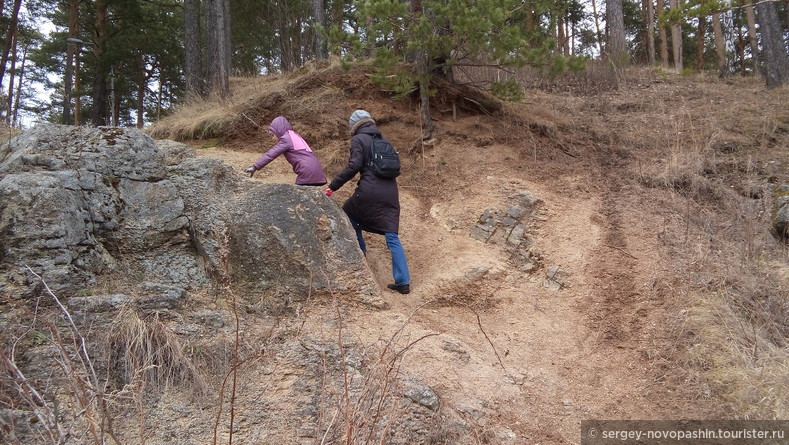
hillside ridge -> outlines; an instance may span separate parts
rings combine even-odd
[[[521,103],[505,104],[502,112],[491,115],[463,112],[458,115],[437,106],[435,139],[420,147],[403,151],[405,170],[401,178],[402,238],[413,270],[411,295],[387,294],[391,309],[380,313],[352,312],[343,319],[346,329],[370,345],[407,326],[411,338],[436,334],[410,349],[402,365],[434,387],[445,408],[474,419],[478,434],[492,434],[496,441],[527,439],[544,443],[577,443],[581,419],[720,418],[786,414],[785,400],[767,412],[718,388],[684,351],[695,334],[686,317],[698,309],[695,299],[716,291],[715,282],[736,270],[744,283],[755,270],[741,265],[756,256],[773,257],[778,281],[787,277],[784,249],[769,234],[768,197],[776,184],[786,180],[788,117],[785,91],[769,91],[753,80],[678,77],[651,72],[637,72],[615,89],[585,96],[529,90]],[[419,130],[418,114],[408,101],[398,101],[369,92],[374,86],[360,82],[361,90],[304,90],[308,82],[293,80],[301,89],[284,89],[286,99],[271,110],[257,110],[257,119],[263,122],[282,111],[308,140],[318,141],[316,152],[331,176],[344,166],[347,138],[343,128],[345,116],[358,107],[369,110],[395,146],[409,147]],[[526,261],[515,260],[511,246],[477,240],[470,234],[486,213],[506,212],[523,192],[538,198],[541,207],[524,221]],[[242,137],[230,137],[224,146],[198,150],[201,156],[220,157],[240,170],[266,148],[258,132]],[[388,252],[372,235],[367,260],[381,286],[389,280]],[[283,161],[264,170],[254,180],[290,183],[290,168]],[[336,99],[314,109],[309,94]],[[307,325],[327,309],[320,306],[304,315]],[[340,205],[351,191],[349,185],[331,197]],[[731,209],[763,208],[762,212],[742,217]],[[752,200],[751,187],[762,189],[762,200]],[[747,259],[741,253],[744,241],[753,246]],[[745,241],[744,224],[753,228]],[[309,112],[298,109],[305,102],[311,105]]]

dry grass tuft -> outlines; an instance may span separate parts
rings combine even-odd
[[[184,349],[176,336],[159,318],[158,313],[146,320],[142,319],[136,309],[130,306],[126,306],[121,309],[111,325],[110,334],[107,340],[110,358],[109,362],[115,366],[115,375],[124,385],[140,381],[159,391],[177,383],[189,382],[200,392],[205,386],[202,377],[185,354]]]
[[[312,63],[290,74],[255,77],[240,77],[231,79],[230,92],[227,96],[221,97],[212,96],[207,98],[193,97],[188,100],[172,114],[161,119],[146,130],[153,138],[182,141],[232,137],[266,129],[271,119],[277,115],[282,114],[293,120],[305,119],[315,114],[319,115],[335,108],[338,102],[345,99],[341,89],[328,84],[339,69],[339,62],[335,61],[331,63]]]
[[[670,302],[678,314],[671,327],[669,351],[678,385],[687,385],[700,397],[716,401],[723,415],[751,419],[781,419],[789,414],[789,295],[785,252],[770,235],[771,184],[786,181],[786,136],[789,123],[785,109],[785,96],[764,90],[758,80],[731,78],[723,85],[716,79],[671,77],[663,79],[657,75],[641,96],[606,95],[587,107],[605,117],[596,129],[598,143],[619,146],[635,159],[632,176],[666,207],[657,213],[664,221],[657,238],[667,247],[665,261],[676,270],[674,296]]]
[[[776,290],[770,295],[760,295],[757,289],[744,289],[722,288],[717,292],[699,296],[689,304],[681,319],[681,326],[677,336],[687,339],[686,349],[681,356],[681,363],[687,377],[705,396],[710,395],[722,402],[727,411],[742,419],[785,419],[789,414],[789,346],[786,341],[789,294]],[[755,295],[748,293],[756,291]]]
[[[169,139],[181,141],[224,137],[240,125],[252,125],[249,113],[261,106],[260,102],[271,101],[275,102],[282,96],[286,80],[283,76],[268,76],[266,77],[232,78],[229,96],[221,97],[212,96],[205,98],[191,97],[173,114],[165,117],[146,129],[150,136],[157,139]],[[254,124],[263,125],[262,121]]]

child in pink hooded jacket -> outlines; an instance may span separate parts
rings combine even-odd
[[[303,138],[293,130],[288,120],[284,117],[278,116],[270,124],[268,132],[277,138],[276,144],[265,153],[250,167],[244,170],[252,176],[254,172],[261,169],[280,155],[284,155],[286,160],[291,164],[297,176],[295,185],[319,186],[327,183],[323,168],[316,156]]]

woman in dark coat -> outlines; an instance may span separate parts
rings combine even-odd
[[[368,166],[373,135],[382,135],[370,114],[363,110],[356,110],[349,119],[351,138],[349,161],[347,167],[332,179],[325,194],[330,195],[359,173],[357,187],[353,194],[342,206],[357,233],[357,237],[362,251],[366,253],[366,245],[362,235],[362,231],[384,235],[392,257],[392,270],[395,283],[387,287],[407,295],[410,291],[410,277],[406,257],[398,235],[400,210],[398,188],[396,179],[387,179],[376,176]]]

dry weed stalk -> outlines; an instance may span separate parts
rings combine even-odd
[[[709,171],[715,171],[715,152],[711,148],[719,134],[698,123],[690,125],[691,135],[676,140],[668,168],[661,177],[664,186],[681,197],[677,207],[684,206],[682,228],[674,227],[675,239],[684,240],[672,255],[674,260],[687,262],[687,285],[675,302],[681,307],[679,323],[673,335],[678,341],[670,355],[682,365],[677,371],[702,395],[719,401],[726,413],[741,418],[785,418],[789,413],[789,367],[788,315],[789,295],[779,273],[774,270],[773,259],[778,249],[768,235],[770,197],[741,196],[724,182],[707,177]],[[758,182],[750,156],[730,161],[736,169],[729,179],[738,181],[747,193],[749,185]]]
[[[108,339],[108,347],[112,363],[118,363],[124,384],[132,383],[139,378],[148,385],[160,391],[177,382],[191,381],[198,389],[205,386],[202,377],[185,354],[184,349],[177,337],[160,319],[158,312],[148,319],[143,319],[135,308],[130,305],[124,305],[113,321]]]
[[[213,445],[217,445],[219,426],[223,410],[225,394],[225,388],[228,378],[232,378],[231,391],[229,405],[229,429],[228,444],[232,445],[234,429],[235,413],[235,403],[237,392],[237,384],[238,368],[247,360],[240,360],[239,354],[240,340],[240,325],[237,307],[237,299],[235,294],[232,289],[232,277],[228,263],[230,254],[229,245],[229,238],[227,227],[223,226],[219,229],[216,229],[222,242],[219,247],[219,258],[222,275],[223,292],[227,299],[233,314],[235,326],[234,332],[233,353],[231,361],[231,368],[224,378],[220,389],[219,402],[214,429]]]
[[[395,398],[399,393],[402,361],[406,353],[421,341],[440,334],[431,332],[411,341],[404,333],[414,314],[427,304],[420,305],[390,337],[379,345],[376,351],[364,354],[371,361],[363,361],[364,373],[360,380],[350,373],[343,331],[344,320],[339,299],[330,289],[337,316],[337,343],[340,359],[342,385],[332,417],[325,426],[318,419],[318,431],[323,431],[319,444],[341,443],[347,445],[378,443],[385,444],[392,427],[396,424],[403,412],[403,408],[399,406]],[[324,388],[329,382],[327,365],[324,355]],[[340,424],[336,425],[339,418]]]
[[[742,300],[754,297],[739,296],[734,289],[722,289],[718,292],[704,297],[699,297],[691,304],[678,337],[689,336],[692,342],[681,355],[683,366],[692,382],[725,404],[725,408],[741,419],[783,419],[789,414],[789,350],[785,335],[786,327],[781,321],[765,317],[770,309],[758,302],[748,309]],[[783,305],[789,301],[784,294]]]
[[[19,394],[23,401],[31,409],[44,431],[47,435],[50,442],[56,444],[64,443],[68,435],[60,424],[56,415],[45,399],[16,365],[13,352],[9,354],[4,349],[0,354],[4,365],[10,377],[17,386]],[[8,433],[14,435],[14,424],[7,424],[3,423],[8,429]]]
[[[55,361],[61,370],[65,392],[71,412],[71,417],[68,424],[62,423],[67,419],[56,409],[59,405],[56,400],[48,400],[44,394],[54,388],[46,387],[44,393],[34,385],[17,366],[15,352],[18,340],[14,342],[2,352],[2,361],[5,368],[9,372],[22,400],[37,416],[44,430],[52,443],[60,444],[72,439],[89,440],[96,444],[104,444],[106,436],[119,444],[112,428],[112,419],[108,409],[108,399],[104,386],[99,380],[87,349],[87,341],[76,326],[71,315],[41,276],[34,272],[28,265],[24,267],[41,282],[46,294],[51,298],[66,323],[71,338],[64,339],[56,325],[43,318],[39,320],[36,313],[33,318],[47,326],[50,336],[48,340],[56,353]]]
[[[237,394],[237,382],[239,369],[246,364],[266,357],[266,353],[255,354],[249,357],[241,358],[240,354],[241,336],[240,319],[237,304],[237,297],[232,288],[232,276],[228,262],[230,253],[229,247],[229,236],[226,225],[219,229],[215,229],[222,242],[219,247],[220,268],[223,293],[229,305],[234,318],[234,331],[233,350],[231,360],[231,367],[224,377],[219,392],[219,405],[215,419],[213,439],[213,445],[218,444],[220,424],[223,415],[226,387],[230,379],[229,421],[228,438],[228,445],[232,445],[235,419],[235,405]]]

